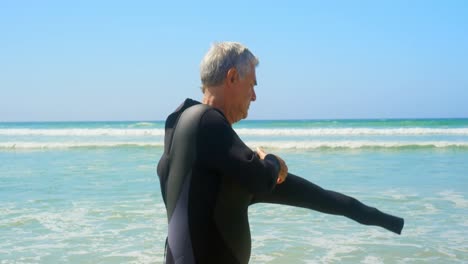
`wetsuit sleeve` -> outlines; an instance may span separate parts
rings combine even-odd
[[[340,193],[324,189],[307,180],[290,173],[289,172],[286,180],[275,188],[271,193],[258,194],[253,197],[252,204],[261,202],[288,205],[310,209],[329,214],[340,215],[347,217],[356,221],[361,224],[368,225],[373,225],[382,227],[390,231],[400,234],[404,224],[404,219],[384,213],[375,208],[366,205],[354,198]]]
[[[222,114],[215,110],[210,110],[205,113],[200,122],[198,146],[198,158],[201,165],[208,169],[216,172],[223,176],[237,178],[240,184],[246,188],[250,193],[260,193],[269,192],[275,187],[280,167],[279,162],[274,155],[267,155],[264,160],[261,160],[258,155],[243,143]]]

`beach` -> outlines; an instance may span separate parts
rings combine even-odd
[[[326,189],[337,191],[354,197],[385,212],[405,218],[405,226],[400,236],[375,226],[364,226],[346,218],[298,208],[266,204],[258,204],[249,208],[252,242],[252,263],[467,263],[468,252],[468,119],[390,119],[386,120],[295,120],[243,121],[233,126],[242,139],[252,148],[261,146],[267,151],[283,157],[292,173],[301,176]],[[164,123],[160,121],[128,122],[56,122],[0,123],[0,263],[162,263],[164,254],[164,244],[167,232],[167,220],[156,171],[156,164],[163,150]]]

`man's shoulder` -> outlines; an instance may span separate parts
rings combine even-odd
[[[210,127],[214,126],[219,127],[226,127],[226,128],[230,127],[230,126],[226,118],[223,113],[219,110],[210,106],[206,106],[205,110],[202,116],[200,121],[200,125],[206,127],[206,126]]]
[[[199,102],[189,98],[185,99],[171,114],[170,113],[166,119],[165,126],[166,128],[170,128],[174,127],[177,122],[177,121],[182,114],[189,108],[195,105],[202,104]]]

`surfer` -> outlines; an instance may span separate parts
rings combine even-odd
[[[158,164],[157,170],[160,180],[162,196],[166,207],[169,224],[165,258],[166,263],[248,263],[251,250],[251,241],[247,210],[249,205],[261,202],[281,204],[307,208],[325,213],[345,216],[362,224],[379,226],[400,234],[404,223],[403,219],[382,212],[375,208],[367,206],[355,199],[346,195],[324,189],[300,177],[288,172],[287,164],[278,156],[266,153],[260,148],[255,152],[245,145],[232,128],[232,124],[247,117],[250,102],[257,100],[254,87],[257,83],[255,69],[259,61],[243,44],[232,42],[215,43],[202,60],[201,69],[202,90],[204,95],[202,103],[187,98],[167,119],[165,127],[164,152]]]

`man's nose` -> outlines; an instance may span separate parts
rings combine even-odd
[[[255,101],[256,99],[256,94],[254,89],[252,87],[252,94],[251,101]]]

